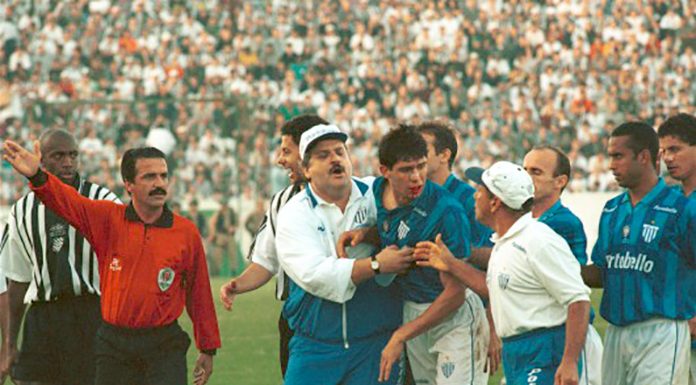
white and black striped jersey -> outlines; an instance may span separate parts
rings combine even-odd
[[[2,230],[2,234],[0,237],[0,255],[4,249],[7,242],[8,236],[8,227],[5,223]],[[1,268],[0,269],[0,294],[4,294],[7,290],[7,285],[6,278]]]
[[[53,301],[59,298],[77,296],[85,294],[100,294],[98,267],[96,256],[91,246],[84,237],[66,222],[44,206],[36,197],[34,193],[30,192],[15,203],[11,208],[7,226],[8,230],[7,240],[0,252],[0,269],[8,279],[19,282],[30,283],[25,298],[25,303]],[[122,203],[117,196],[107,189],[79,178],[79,183],[76,187],[81,195],[93,200],[105,200]]]
[[[276,297],[282,300],[286,298],[287,292],[287,279],[278,262],[275,244],[275,238],[277,218],[279,210],[295,195],[303,190],[302,184],[292,184],[274,195],[271,200],[270,205],[250,247],[247,257],[251,262],[256,263],[260,265],[270,272],[276,274],[277,280],[276,293]]]

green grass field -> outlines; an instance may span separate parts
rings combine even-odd
[[[225,311],[217,299],[219,287],[226,279],[216,278],[211,281],[220,327],[223,347],[217,354],[214,364],[214,372],[209,385],[275,385],[282,384],[278,362],[277,345],[278,341],[277,322],[281,302],[274,300],[274,284],[270,283],[254,292],[238,296],[231,312]],[[594,325],[603,337],[606,326],[606,322],[597,315]],[[193,346],[189,352],[189,377],[198,352]],[[602,291],[594,291],[592,298],[593,305],[597,311]],[[182,325],[189,333],[191,328],[188,316],[184,315],[181,320]],[[502,368],[489,380],[489,384],[499,384]]]

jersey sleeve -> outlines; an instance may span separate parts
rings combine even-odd
[[[471,228],[465,212],[463,208],[454,205],[447,209],[440,222],[440,231],[443,241],[455,257],[462,259],[470,256],[471,238]]]
[[[277,274],[279,269],[279,264],[276,251],[275,238],[269,225],[265,225],[257,232],[253,250],[252,251],[250,261],[261,266],[272,274]]]
[[[534,251],[529,259],[530,264],[534,273],[548,292],[556,301],[564,306],[580,301],[589,301],[590,290],[584,283],[582,279],[580,265],[572,253],[566,241],[555,233],[551,232],[542,236],[538,245],[532,245]]]
[[[192,280],[187,293],[186,304],[187,312],[192,321],[195,341],[196,345],[199,350],[208,350],[220,348],[221,344],[218,322],[212,297],[210,283],[210,278],[208,273],[205,254],[200,236],[197,231],[192,230],[190,244],[191,250],[189,251],[193,257]]]
[[[687,261],[692,267],[696,267],[696,236],[693,235],[696,234],[696,201],[692,200],[689,200],[680,219],[680,228],[679,241],[681,241],[681,249],[683,250],[682,254],[686,257]]]
[[[606,266],[606,256],[608,241],[612,229],[607,228],[606,222],[608,217],[607,209],[606,205],[601,216],[598,231],[598,237],[593,248],[591,255],[591,259],[593,263],[598,267],[603,268]]]
[[[307,215],[313,215],[309,209],[303,210],[297,205],[289,206],[293,203],[306,203],[293,201],[288,204],[279,214],[276,232],[276,246],[280,266],[293,281],[304,290],[311,294],[324,299],[339,303],[344,303],[353,297],[356,287],[351,278],[352,271],[355,260],[347,258],[338,259],[334,244],[329,244],[327,237]]]
[[[31,281],[32,275],[31,255],[30,252],[33,248],[28,237],[24,236],[20,233],[20,223],[21,217],[18,217],[16,204],[11,209],[7,224],[4,230],[2,247],[0,250],[0,270],[4,273],[7,278],[17,282],[27,283]]]
[[[566,241],[575,257],[581,265],[586,265],[588,259],[586,250],[587,242],[582,222],[578,218],[574,217],[565,216],[565,220],[551,221],[546,224],[550,227]]]
[[[97,256],[101,255],[99,248],[103,245],[110,231],[111,210],[118,206],[113,202],[104,200],[91,200],[81,195],[73,188],[62,182],[52,174],[46,172],[47,181],[40,186],[30,186],[40,200],[49,208],[78,230],[94,246]]]

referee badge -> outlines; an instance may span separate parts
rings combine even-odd
[[[160,270],[158,276],[158,285],[161,291],[165,291],[169,289],[174,280],[175,276],[175,271],[169,267],[165,267]]]

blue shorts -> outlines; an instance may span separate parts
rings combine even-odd
[[[555,374],[563,355],[565,344],[565,324],[552,328],[535,330],[515,336],[503,339],[502,355],[504,372],[508,385],[553,385]],[[578,373],[580,374],[582,364],[581,359],[578,365]]]
[[[334,385],[395,385],[400,383],[401,369],[401,362],[396,362],[392,369],[389,381],[380,383],[378,381],[381,353],[392,334],[386,333],[379,336],[373,337],[357,342],[351,342],[349,348],[345,349],[343,343],[326,343],[295,334],[290,341],[289,348],[290,357],[285,375],[285,385],[302,385],[311,384]]]

